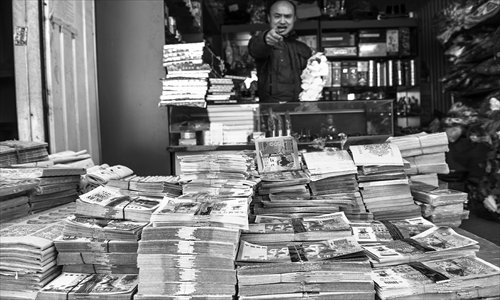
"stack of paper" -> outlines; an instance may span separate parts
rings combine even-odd
[[[29,179],[10,179],[6,176],[3,176],[0,170],[0,223],[5,222],[28,215],[30,211],[29,198],[29,194],[38,184],[39,179],[35,178]]]
[[[49,159],[47,150],[48,144],[44,142],[26,141],[10,140],[0,141],[0,167],[6,167],[11,166],[20,167],[27,166],[25,167],[40,166],[47,166],[53,164]]]
[[[38,291],[54,278],[58,276],[61,271],[56,262],[57,254],[53,241],[57,237],[62,234],[63,228],[62,220],[70,214],[74,213],[75,209],[74,204],[67,204],[47,211],[17,220],[10,224],[5,224],[0,231],[0,298],[4,299],[21,298],[25,298],[34,299]]]
[[[31,211],[35,212],[54,207],[63,204],[75,201],[77,198],[77,191],[81,181],[81,175],[85,174],[86,170],[82,168],[52,167],[46,168],[0,168],[0,177],[14,180],[25,179],[37,179],[37,184],[34,189],[30,192],[29,197]]]
[[[378,298],[383,300],[388,299],[412,300],[421,299],[492,299],[500,296],[500,268],[474,256],[464,256],[456,258],[444,258],[439,260],[424,262],[406,264],[374,270],[373,275]]]
[[[313,242],[293,243],[255,244],[244,241],[240,243],[237,260],[238,267],[238,287],[240,299],[299,299],[309,297],[317,297],[321,299],[373,299],[374,294],[372,281],[370,277],[370,269],[364,258],[362,249],[353,237],[342,238]],[[352,262],[343,262],[342,259],[350,260]],[[356,258],[362,259],[356,263]]]
[[[445,132],[431,134],[423,133],[397,137],[391,137],[387,140],[393,144],[397,145],[400,150],[402,155],[410,164],[410,169],[406,171],[408,175],[433,174],[445,174],[449,173],[449,168],[446,162],[445,152],[449,151],[448,144],[448,138]],[[422,179],[417,177],[411,180],[414,181],[418,181]]]
[[[467,219],[469,211],[464,210],[464,203],[467,203],[468,194],[463,192],[445,188],[441,188],[425,184],[412,184],[410,189],[415,200],[420,206],[422,210],[422,215],[437,225],[456,227],[460,226],[463,219]]]
[[[368,262],[350,262],[337,260],[332,261],[292,262],[257,264],[238,267],[237,271],[239,290],[239,299],[285,299],[289,300],[310,299],[319,299],[342,300],[346,299],[367,300],[373,300],[375,293],[370,275],[371,268]]]
[[[77,201],[77,212],[82,215],[99,218],[126,220],[145,222],[149,222],[151,215],[158,207],[161,199],[159,198],[140,196],[132,196],[124,195],[120,190],[106,186],[101,186],[84,194],[80,195]]]
[[[397,145],[387,143],[381,144],[359,145],[350,146],[350,150],[353,156],[354,161],[358,168],[358,174],[359,186],[363,201],[367,210],[373,213],[374,219],[381,220],[390,220],[410,218],[420,216],[420,209],[414,202],[410,191],[409,182],[404,172],[404,163]]]
[[[350,223],[353,235],[359,243],[365,245],[365,244],[382,243],[390,242],[396,240],[400,240],[409,238],[421,233],[435,226],[434,224],[422,217],[408,219],[391,221],[385,220],[377,221],[373,221],[369,223]]]
[[[372,214],[366,211],[363,205],[359,205],[361,203],[361,196],[359,192],[358,183],[356,179],[357,169],[352,158],[346,150],[333,151],[311,152],[302,153],[311,181],[309,184],[312,195],[312,200],[328,200],[333,201],[337,200],[337,204],[350,220],[369,220],[373,218]]]
[[[467,255],[474,255],[479,248],[478,242],[457,233],[452,229],[448,227],[433,227],[410,238],[392,241],[379,245],[364,245],[365,252],[369,257],[374,267],[381,267],[401,264],[413,262],[421,262],[447,258],[452,258],[461,257]]]
[[[237,99],[235,97],[235,92],[233,80],[229,78],[209,78],[209,86],[208,93],[206,98],[207,102],[212,103],[237,103]]]
[[[145,299],[158,298],[164,295],[183,297],[214,297],[218,299],[231,299],[236,293],[236,273],[234,269],[234,265],[240,234],[240,229],[248,229],[248,197],[224,198],[219,198],[208,193],[186,194],[176,198],[165,197],[158,210],[154,212],[151,218],[151,225],[146,228],[142,239],[139,243],[138,256],[139,275],[140,279],[138,294],[135,299]]]
[[[149,222],[144,222],[106,219],[89,217],[81,215],[76,216],[72,215],[65,219],[63,234],[56,241],[56,247],[59,252],[58,257],[58,264],[65,266],[63,271],[72,272],[86,272],[90,269],[92,273],[137,273],[137,242],[140,238],[143,229]],[[81,213],[78,208],[76,212]]]
[[[202,58],[205,45],[204,41],[196,43],[169,44],[163,46],[163,65],[167,70],[167,74],[163,81],[163,87],[159,105],[161,106],[170,105],[195,106],[202,107],[206,106],[205,98],[208,87],[208,79],[211,68],[208,64],[204,63]]]
[[[87,150],[75,151],[67,150],[65,151],[58,152],[49,155],[49,159],[54,162],[54,166],[59,167],[84,168],[89,168],[94,166],[95,164]]]
[[[98,186],[107,184],[111,180],[117,180],[125,178],[134,174],[133,170],[127,167],[122,165],[118,165],[110,166],[106,164],[96,166],[88,169],[85,178],[87,182],[95,187]]]
[[[122,274],[118,275],[106,274],[94,274],[72,273],[65,272],[51,282],[39,292],[36,298],[38,300],[69,299],[101,299],[128,300],[132,298],[137,288],[138,282],[138,276],[133,274]]]
[[[322,215],[315,217],[293,218],[270,216],[264,216],[258,215],[253,223],[249,225],[249,229],[242,232],[241,239],[252,243],[278,243],[294,241],[317,241],[335,238],[348,237],[352,235],[348,221],[343,212],[339,212],[331,214]]]

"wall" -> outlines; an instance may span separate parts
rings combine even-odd
[[[109,0],[100,0],[95,2],[96,10],[96,25],[98,82],[101,130],[102,163],[127,165],[139,175],[165,175],[170,173],[170,161],[166,149],[168,145],[167,128],[167,109],[158,107],[161,84],[160,78],[164,77],[165,72],[162,66],[162,49],[164,42],[164,9],[163,0],[150,0],[146,1],[136,0],[121,1]]]

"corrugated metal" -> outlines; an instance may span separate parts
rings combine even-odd
[[[438,32],[435,25],[437,17],[440,11],[449,5],[453,1],[449,0],[432,0],[423,5],[418,13],[421,20],[420,26],[419,39],[420,57],[422,62],[427,68],[429,72],[429,81],[423,85],[429,89],[422,89],[422,106],[425,111],[432,112],[437,111],[446,113],[451,105],[451,97],[449,93],[443,93],[440,79],[446,74],[448,64],[444,55],[444,49],[437,39]]]

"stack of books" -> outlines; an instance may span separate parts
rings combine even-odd
[[[235,89],[233,81],[231,78],[209,78],[209,84],[208,93],[205,100],[209,103],[237,103],[237,99],[235,97]]]
[[[449,151],[448,144],[448,138],[445,132],[431,134],[423,133],[397,137],[390,137],[387,141],[398,146],[404,159],[408,161],[411,167],[406,172],[410,177],[412,182],[421,182],[436,186],[439,186],[437,174],[445,174],[449,173],[449,168],[446,162],[445,152]]]
[[[112,179],[107,182],[107,186],[120,189],[121,193],[126,195],[135,196],[157,197],[161,198],[165,195],[174,196],[178,196],[182,194],[182,188],[179,180],[179,176],[143,176],[132,175],[122,178]]]
[[[0,167],[19,166],[34,166],[38,165],[43,166],[47,163],[52,164],[49,160],[48,152],[47,148],[48,144],[44,142],[10,140],[0,141]]]
[[[383,144],[355,145],[350,146],[350,150],[353,156],[354,161],[358,168],[358,178],[360,190],[366,209],[371,212],[376,220],[390,220],[411,218],[420,216],[420,207],[415,204],[410,190],[409,181],[404,171],[404,163],[400,151],[396,145],[389,143],[381,143]]]
[[[373,219],[373,215],[364,208],[359,190],[358,183],[356,178],[357,168],[352,158],[346,150],[339,150],[337,151],[307,152],[302,154],[311,181],[309,185],[312,195],[312,200],[330,201],[333,204],[339,206],[340,210],[344,211],[349,220],[369,220]]]
[[[102,299],[125,300],[132,299],[133,295],[137,289],[138,281],[138,276],[135,274],[121,274],[117,275],[109,274],[96,274],[74,273],[64,272],[42,289],[38,294],[36,298],[38,300],[69,299]]]
[[[166,77],[162,80],[163,84],[162,93],[160,97],[160,106],[175,105],[205,107],[206,103],[205,99],[208,88],[208,78],[212,68],[207,64],[203,62],[203,52],[205,45],[204,41],[195,43],[169,44],[163,46],[163,65],[167,71]]]
[[[20,217],[26,216],[30,213],[29,194],[38,184],[39,180],[35,178],[31,179],[10,179],[2,174],[0,170],[0,223],[7,222]]]
[[[237,265],[239,299],[302,299],[311,297],[317,299],[374,299],[373,281],[370,276],[370,266],[364,258],[362,247],[351,236],[346,238],[334,239],[312,242],[293,243],[255,244],[242,241],[238,250]]]
[[[246,180],[253,174],[255,169],[252,157],[242,154],[200,154],[198,155],[193,155],[179,156],[180,164],[180,181],[184,185],[194,180],[201,179],[227,179]]]
[[[500,268],[472,255],[455,258],[449,258],[445,257],[439,260],[423,262],[412,263],[377,269],[373,271],[373,277],[378,298],[383,300],[388,299],[400,300],[433,299],[492,299],[497,298],[500,294]]]
[[[68,216],[64,221],[64,229],[61,236],[54,242],[58,251],[58,264],[63,266],[63,271],[67,272],[84,273],[105,273],[110,274],[137,273],[137,242],[141,236],[142,230],[149,222],[144,222],[98,218],[89,217],[80,214]]]
[[[257,130],[255,125],[256,111],[258,109],[256,104],[241,104],[239,105],[213,105],[207,107],[207,112],[210,123],[209,138],[205,140],[205,144],[248,144],[250,136]]]
[[[349,221],[345,216],[343,212],[338,212],[333,214],[321,215],[315,217],[293,218],[274,216],[264,216],[258,215],[253,223],[249,225],[249,229],[242,232],[241,240],[253,243],[280,243],[294,241],[294,242],[307,241],[320,241],[335,238],[352,237],[351,229],[349,225]]]
[[[46,168],[0,168],[0,176],[3,178],[9,178],[13,180],[33,179],[37,179],[37,184],[29,194],[30,211],[35,212],[47,209],[63,204],[75,201],[77,198],[78,189],[81,181],[81,175],[85,174],[86,170],[82,168],[54,167]]]
[[[80,195],[76,202],[77,206],[77,212],[82,215],[98,218],[104,218],[120,220],[127,220],[143,222],[149,222],[151,215],[159,206],[161,199],[156,197],[136,196],[132,196],[124,195],[120,190],[106,186],[101,186],[84,194]]]
[[[43,212],[19,219],[9,224],[3,224],[0,233],[0,298],[5,299],[21,298],[24,299],[34,299],[38,291],[54,278],[58,276],[62,271],[56,262],[57,254],[53,241],[57,237],[62,234],[63,229],[62,220],[76,210],[74,204],[67,204]]]
[[[373,267],[377,268],[415,262],[422,262],[450,258],[456,258],[471,255],[475,255],[475,252],[479,250],[478,242],[457,233],[451,227],[432,227],[425,231],[412,237],[408,238],[391,241],[383,244],[373,245],[363,245],[365,252],[369,257]]]
[[[374,221],[367,223],[352,223],[350,224],[353,235],[360,244],[364,245],[369,244],[390,242],[396,240],[406,239],[421,233],[435,226],[433,223],[422,217],[417,217],[408,219],[391,221],[386,220],[378,221]]]
[[[411,184],[411,192],[417,204],[421,207],[423,216],[437,225],[444,226],[459,227],[463,219],[467,219],[469,214],[469,210],[464,210],[464,205],[467,201],[468,194],[463,192],[446,188],[441,188],[422,183]]]

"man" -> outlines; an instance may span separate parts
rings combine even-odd
[[[267,102],[298,101],[298,97],[301,91],[301,80],[300,76],[302,72],[307,65],[307,60],[312,54],[311,49],[305,44],[296,40],[296,35],[293,30],[296,19],[296,7],[294,3],[290,1],[279,0],[272,3],[268,13],[268,19],[270,26],[270,30],[256,34],[250,39],[248,47],[249,53],[255,60],[257,69],[258,85],[258,93],[261,102]]]

